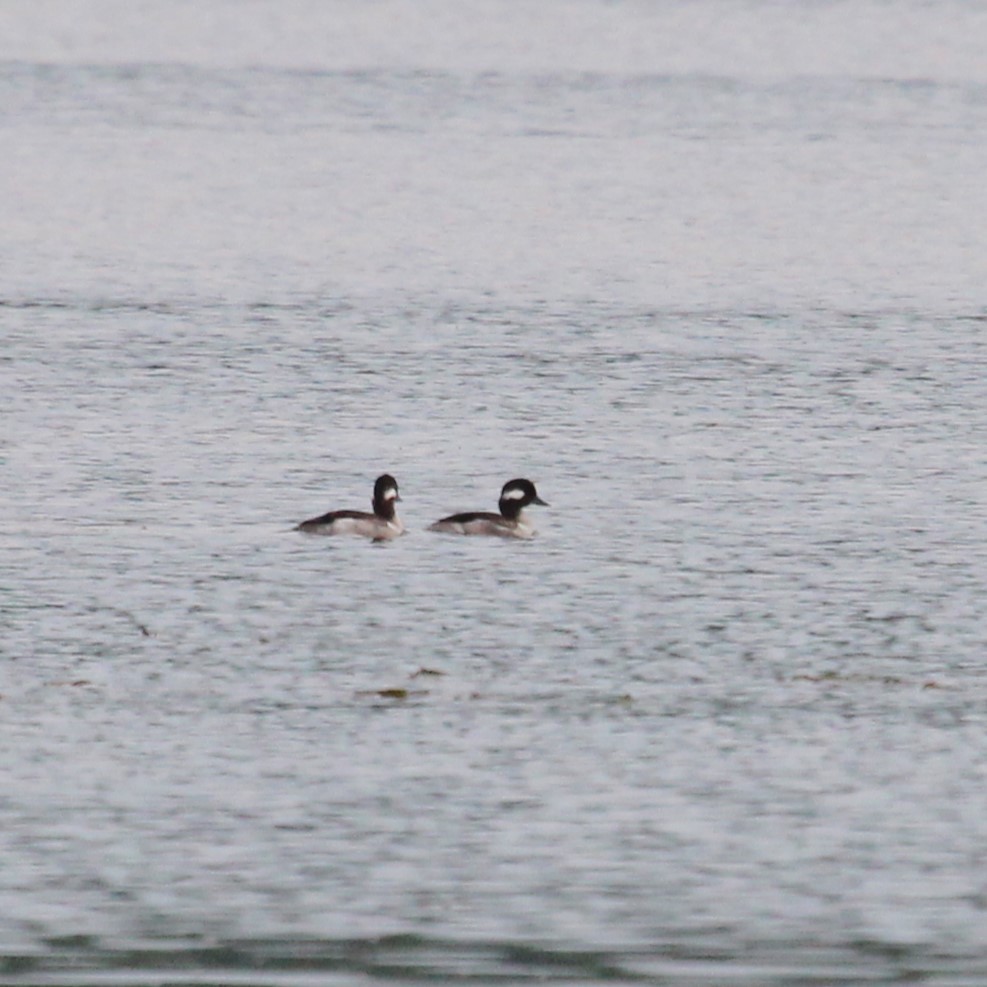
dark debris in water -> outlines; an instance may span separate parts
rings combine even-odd
[[[357,695],[400,701],[427,696],[430,691],[423,689],[413,689],[402,687],[386,687],[378,689],[362,690]],[[422,666],[407,677],[411,680],[427,677],[440,677],[447,674],[439,670]]]
[[[834,671],[829,671],[817,674],[802,673],[791,676],[790,682],[807,682],[817,684],[839,683],[858,684],[873,684],[885,686],[906,687],[913,687],[920,684],[913,679],[894,675],[881,675],[858,673],[846,673]],[[935,680],[930,679],[920,683],[922,690],[950,688]]]
[[[135,615],[128,611],[120,608],[110,607],[107,610],[122,618],[134,626],[142,636],[147,637],[153,636],[152,632],[147,625],[138,619]]]
[[[411,698],[428,695],[428,690],[411,690],[401,687],[386,688],[371,690],[363,690],[357,693],[358,695],[397,700],[405,700]]]

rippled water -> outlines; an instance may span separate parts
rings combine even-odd
[[[987,978],[987,676],[984,669],[987,364],[983,171],[987,98],[982,4],[835,5],[515,4],[149,5],[158,23],[104,0],[83,17],[72,4],[8,4],[1,48],[0,537],[0,978],[6,983],[206,983],[499,982],[705,984],[982,984]],[[531,510],[540,537],[518,545],[428,535],[426,524],[454,510],[493,508],[502,482],[529,475],[552,507]],[[388,545],[299,537],[293,523],[333,507],[367,507],[375,475],[397,475],[408,536]]]

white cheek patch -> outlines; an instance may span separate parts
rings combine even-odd
[[[515,487],[516,488],[511,488],[503,492],[502,499],[507,500],[520,500],[525,498],[526,494],[523,489]]]
[[[398,493],[397,488],[390,487],[385,489],[383,493],[383,500],[388,501],[397,499]]]

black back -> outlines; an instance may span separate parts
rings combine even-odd
[[[464,512],[441,519],[444,522],[448,522],[465,524],[471,522],[484,520],[496,523],[503,520],[502,516],[491,512]]]

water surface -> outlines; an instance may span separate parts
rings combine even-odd
[[[0,975],[9,983],[247,983],[458,982],[828,984],[981,984],[987,975],[984,616],[985,338],[982,166],[987,103],[978,5],[811,6],[598,4],[463,8],[298,3],[151,7],[157,23],[100,2],[86,21],[68,4],[40,28],[35,5],[10,4],[0,62],[2,182],[0,634]],[[540,537],[519,545],[431,536],[425,526],[450,511],[493,508],[502,482],[530,475],[551,507],[532,510]],[[375,475],[396,474],[409,536],[387,545],[301,537],[290,526],[322,510],[367,506]]]

